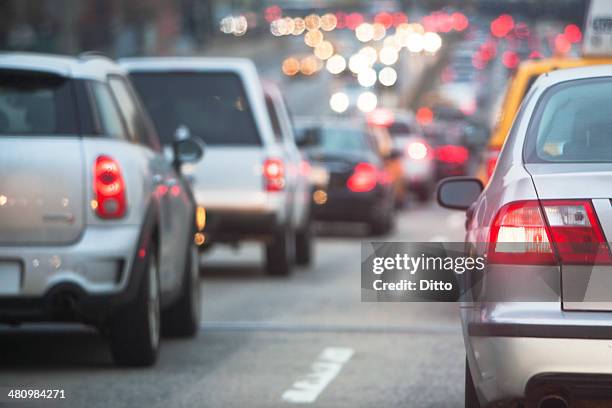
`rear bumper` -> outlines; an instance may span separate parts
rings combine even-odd
[[[275,213],[267,212],[243,211],[235,211],[208,209],[205,233],[209,242],[233,242],[243,240],[264,240],[273,234],[279,227],[281,223]]]
[[[0,247],[0,261],[20,266],[17,279],[12,278],[5,280],[5,284],[0,291],[0,321],[18,322],[23,321],[47,321],[66,320],[97,321],[104,318],[113,311],[115,307],[130,301],[135,296],[141,274],[135,272],[133,264],[141,233],[139,226],[96,227],[91,225],[85,230],[81,240],[74,245],[61,246]]]
[[[527,401],[537,403],[544,395],[559,394],[576,403],[570,406],[580,406],[577,401],[584,401],[587,396],[594,400],[603,399],[612,400],[612,350],[610,346],[612,337],[612,327],[581,325],[509,324],[489,323],[491,324],[470,324],[467,329],[469,338],[467,346],[472,374],[482,402],[486,404],[503,401]]]
[[[313,202],[311,206],[311,210],[312,218],[317,221],[340,222],[371,222],[383,217],[386,211],[389,211],[390,200],[388,192],[379,187],[370,192],[362,193],[355,193],[348,190],[331,190],[327,191],[326,201],[320,204]]]

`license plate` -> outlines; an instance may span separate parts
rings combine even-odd
[[[5,295],[18,294],[20,289],[21,273],[21,264],[17,262],[4,261],[0,261],[0,295]]]

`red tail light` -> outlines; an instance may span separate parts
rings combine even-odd
[[[429,154],[429,146],[425,143],[420,141],[416,141],[408,144],[407,148],[406,146],[408,156],[412,159],[417,160],[421,160],[426,158]]]
[[[567,264],[609,264],[612,260],[607,243],[592,205],[589,200],[543,200],[542,205],[550,228],[552,240],[562,263]]]
[[[460,164],[464,163],[468,160],[469,156],[469,152],[466,148],[462,146],[452,145],[444,145],[436,148],[436,159],[442,162],[456,164]]]
[[[378,183],[379,175],[378,169],[373,164],[363,162],[356,165],[352,174],[347,181],[347,185],[348,189],[354,192],[368,192],[374,189]]]
[[[487,153],[486,160],[486,167],[487,181],[491,178],[497,164],[498,158],[500,153],[500,149],[495,148],[491,148]]]
[[[582,200],[544,200],[540,202],[532,200],[511,203],[503,207],[498,213],[491,228],[488,256],[489,263],[522,264],[579,264],[612,263],[608,246],[590,201]]]
[[[109,219],[114,218],[122,218],[126,213],[127,205],[125,191],[125,183],[118,163],[113,158],[103,155],[97,158],[94,167],[94,178],[93,182],[94,190],[94,208],[97,215],[101,218]]]
[[[283,162],[277,158],[270,158],[265,161],[263,165],[263,170],[264,182],[265,190],[271,192],[280,191],[284,189],[285,183],[285,171]]]

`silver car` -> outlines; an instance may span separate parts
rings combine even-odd
[[[192,180],[196,201],[207,209],[206,246],[217,243],[239,243],[249,240],[264,242],[266,246],[266,270],[271,275],[288,275],[294,263],[306,264],[310,262],[311,240],[309,217],[309,192],[308,169],[295,143],[289,116],[278,89],[267,82],[263,87],[253,61],[235,58],[134,58],[119,61],[127,70],[160,132],[164,134],[177,126],[186,126],[194,136],[206,143],[206,159],[183,167],[183,171]]]
[[[610,406],[612,395],[612,260],[609,243],[612,239],[612,65],[556,71],[539,77],[527,95],[513,125],[492,178],[483,192],[479,180],[463,178],[447,179],[439,186],[438,199],[443,206],[467,210],[467,243],[478,252],[486,254],[488,266],[485,276],[465,276],[470,295],[461,310],[467,356],[466,375],[466,407],[475,407],[517,402],[529,407]]]
[[[199,297],[197,250],[194,243],[196,207],[188,185],[176,170],[183,162],[199,158],[203,152],[197,142],[183,138],[176,141],[173,162],[164,156],[157,136],[122,68],[105,58],[91,55],[78,58],[59,57],[34,54],[0,54],[0,251],[0,322],[13,324],[42,321],[76,321],[96,326],[108,336],[114,361],[121,365],[151,365],[156,359],[161,331],[176,335],[193,335],[198,331]]]

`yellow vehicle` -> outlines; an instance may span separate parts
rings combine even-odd
[[[612,58],[550,58],[548,59],[534,60],[526,61],[520,64],[514,76],[509,82],[506,91],[504,99],[497,117],[497,121],[488,144],[488,150],[484,153],[484,158],[479,168],[477,176],[486,184],[494,171],[499,153],[501,149],[512,124],[515,116],[522,101],[528,90],[539,75],[559,69],[571,68],[591,65],[608,64],[612,64]]]

